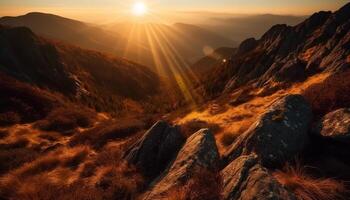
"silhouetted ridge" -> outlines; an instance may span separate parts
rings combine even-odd
[[[109,109],[115,111],[120,110],[123,106],[123,99],[128,98],[138,101],[147,99],[159,92],[160,81],[158,76],[146,67],[123,59],[109,56],[99,52],[81,49],[77,47],[50,41],[37,36],[29,29],[25,27],[10,28],[2,27],[0,30],[0,49],[2,49],[0,56],[0,70],[18,79],[40,87],[49,89],[60,93],[73,99],[80,101],[98,109],[109,107]]]
[[[231,56],[230,61],[222,64],[213,69],[203,81],[207,93],[217,95],[224,91],[229,91],[249,82],[261,87],[268,86],[271,82],[286,83],[298,81],[302,81],[309,76],[320,71],[328,71],[335,72],[340,71],[349,67],[349,58],[345,57],[349,54],[350,33],[349,35],[350,25],[349,17],[350,4],[349,3],[335,13],[322,11],[314,14],[303,22],[294,27],[283,24],[279,24],[272,27],[258,40],[248,39],[241,43],[239,50]]]

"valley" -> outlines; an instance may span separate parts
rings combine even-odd
[[[171,25],[151,23],[147,24],[114,23],[107,26],[98,26],[54,15],[41,13],[31,13],[21,16],[0,18],[0,199],[47,200],[51,199],[104,200],[115,199],[166,200],[263,200],[267,199],[296,200],[337,200],[348,199],[350,188],[349,134],[350,130],[350,3],[334,11],[320,11],[309,16],[278,18],[292,24],[277,24],[269,27],[261,37],[253,38],[249,35],[240,43],[234,40],[237,36],[228,37],[231,33],[219,34],[210,26],[179,23]],[[274,22],[275,16],[267,15],[258,19]],[[249,31],[259,36],[260,31]],[[225,25],[225,30],[233,28]],[[257,24],[252,18],[250,23]],[[224,23],[231,23],[232,18]]]

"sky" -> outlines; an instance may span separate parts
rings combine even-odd
[[[130,17],[130,10],[133,4],[138,1],[142,1],[146,4],[153,16],[161,18],[174,19],[183,17],[187,14],[198,15],[199,13],[236,14],[268,14],[309,15],[317,11],[324,10],[336,10],[349,1],[347,0],[262,0],[0,0],[0,16],[15,16],[34,11],[51,13],[82,20],[90,22],[107,22],[120,19],[124,19]]]

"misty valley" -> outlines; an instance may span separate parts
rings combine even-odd
[[[31,0],[22,4],[16,0],[0,2],[0,200],[345,200],[350,198],[350,2],[325,0],[322,4],[315,0],[290,2],[258,1],[247,2],[241,1],[194,2],[126,1],[110,1],[42,2]],[[119,11],[112,15],[106,11],[117,6]]]

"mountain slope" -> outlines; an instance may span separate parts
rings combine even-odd
[[[150,67],[157,72],[157,65],[161,65],[165,68],[169,67],[169,55],[164,55],[164,49],[160,50],[158,43],[162,43],[163,47],[171,50],[167,50],[169,54],[176,54],[178,62],[183,59],[186,65],[191,64],[204,55],[203,50],[204,47],[216,48],[224,46],[234,46],[235,42],[211,31],[202,28],[197,26],[186,24],[176,24],[172,26],[168,26],[163,24],[137,24],[131,23],[115,24],[111,25],[104,29],[95,25],[91,25],[83,22],[45,13],[29,13],[25,15],[14,17],[4,17],[0,18],[0,24],[17,27],[24,26],[29,28],[35,33],[51,39],[59,40],[85,48],[111,53],[143,64]],[[156,50],[160,61],[153,57]],[[172,72],[164,72],[163,75],[168,75]]]
[[[25,15],[14,17],[4,17],[0,18],[0,24],[10,26],[25,26],[29,28],[37,34],[44,36],[48,38],[59,40],[82,47],[96,50],[106,52],[120,53],[122,50],[117,48],[123,40],[122,38],[114,33],[110,33],[96,26],[88,24],[83,22],[45,13],[32,12]]]
[[[209,73],[207,78],[203,81],[207,93],[214,95],[219,94],[224,91],[228,91],[253,81],[258,86],[268,86],[275,82],[280,83],[299,81],[303,81],[307,77],[321,71],[340,71],[349,68],[350,36],[350,13],[350,4],[346,4],[343,8],[333,13],[329,12],[321,12],[317,13],[298,25],[293,27],[285,25],[275,25],[258,40],[251,38],[241,43],[237,51],[228,62],[219,66]]]
[[[46,40],[37,36],[26,27],[12,28],[1,27],[0,32],[0,47],[1,51],[0,58],[0,70],[18,79],[40,87],[49,89],[60,93],[71,98],[85,103],[100,110],[115,110],[112,112],[119,112],[123,99],[131,99],[136,101],[145,100],[159,92],[160,78],[146,67],[137,64],[126,60],[109,56],[96,51],[85,50],[72,46]]]
[[[201,75],[199,74],[204,74],[209,71],[216,67],[216,66],[221,64],[223,62],[227,62],[227,61],[236,50],[235,48],[223,47],[217,49],[210,54],[200,59],[192,65],[191,65],[190,69],[196,74]]]
[[[287,24],[293,26],[298,24],[305,20],[309,16],[298,16],[284,15],[264,14],[259,15],[223,16],[212,16],[211,20],[209,20],[204,24],[202,26],[210,30],[214,30],[221,33],[225,36],[235,41],[240,42],[250,37],[261,37],[265,33],[267,29],[277,24]]]

